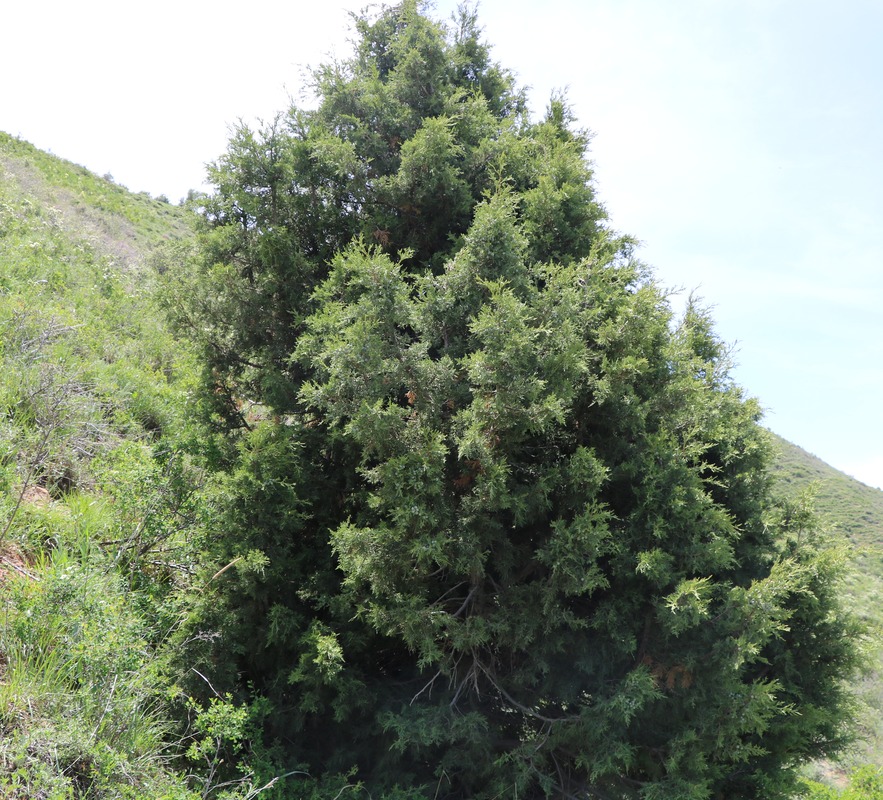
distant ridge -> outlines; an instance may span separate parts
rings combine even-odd
[[[883,545],[883,491],[869,486],[835,469],[822,460],[783,438],[773,434],[778,451],[774,471],[778,479],[777,487],[786,497],[793,497],[803,490],[811,487],[815,489],[815,506],[825,522],[848,536],[852,543],[858,546]]]
[[[0,131],[0,179],[13,180],[18,187],[18,195],[53,211],[59,224],[80,238],[86,237],[92,246],[114,258],[121,264],[133,266],[158,245],[165,241],[183,238],[189,234],[186,210],[161,198],[152,198],[146,193],[133,193],[108,178],[99,177],[86,168],[40,150],[29,143]]]

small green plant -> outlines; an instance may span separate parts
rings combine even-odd
[[[883,800],[883,768],[871,765],[866,765],[857,769],[851,774],[848,785],[844,788],[840,789],[815,781],[806,780],[804,792],[800,796],[800,800]]]

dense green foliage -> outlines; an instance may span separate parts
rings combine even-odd
[[[180,777],[169,771],[165,754],[170,726],[159,711],[156,699],[156,673],[150,661],[145,662],[148,630],[127,592],[96,552],[72,552],[67,543],[57,545],[50,557],[34,565],[34,576],[11,581],[4,594],[5,615],[2,639],[5,679],[0,682],[0,723],[4,735],[0,752],[0,790],[4,797],[95,798],[151,797],[191,798]],[[52,520],[56,535],[65,530],[64,522]],[[80,531],[80,541],[85,547],[90,532]]]
[[[575,129],[564,101],[554,98],[544,119],[532,122],[509,74],[492,63],[469,11],[448,31],[409,2],[356,20],[355,54],[314,72],[317,108],[293,109],[260,132],[241,127],[211,172],[217,190],[201,201],[204,221],[192,271],[170,269],[165,303],[176,325],[201,344],[204,364],[202,409],[212,429],[200,452],[214,468],[211,523],[197,540],[210,564],[191,615],[178,631],[177,656],[201,676],[189,689],[215,699],[232,728],[255,731],[249,758],[313,776],[349,775],[375,797],[491,798],[498,797],[776,798],[795,793],[799,764],[838,751],[848,739],[849,699],[842,682],[857,666],[856,627],[836,599],[842,563],[799,505],[771,503],[768,437],[758,425],[759,411],[728,376],[727,355],[703,311],[691,305],[679,322],[626,239],[609,230],[592,186],[586,134]],[[325,796],[322,784],[301,777],[285,783],[285,796]]]

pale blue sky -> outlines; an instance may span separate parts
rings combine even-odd
[[[870,485],[883,486],[883,227],[883,49],[883,3],[852,0],[835,4],[800,0],[548,0],[544,3],[484,0],[478,13],[496,57],[532,87],[532,108],[541,113],[552,90],[566,88],[580,123],[594,131],[593,151],[598,187],[614,226],[644,241],[642,253],[663,285],[697,291],[713,308],[719,333],[737,346],[737,379],[767,407],[767,424],[775,431]],[[223,151],[230,122],[270,117],[304,85],[301,67],[347,51],[346,8],[359,9],[361,2],[334,3],[209,0],[159,0],[139,5],[107,0],[32,0],[4,10],[4,43],[0,51],[0,128],[102,174],[108,171],[131,190],[167,194],[174,202],[203,181],[203,165]],[[456,2],[439,0],[436,15],[447,18]]]

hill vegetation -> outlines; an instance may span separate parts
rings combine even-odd
[[[883,491],[868,486],[834,469],[817,457],[780,437],[776,437],[777,457],[773,471],[778,477],[780,490],[789,497],[795,497],[811,485],[816,487],[815,498],[818,507],[823,510],[828,523],[848,536],[855,545],[879,546],[883,530]]]
[[[756,406],[733,385],[707,315],[695,307],[677,326],[628,240],[607,229],[584,156],[586,141],[558,100],[539,123],[529,119],[510,75],[493,63],[470,14],[451,35],[409,5],[358,21],[355,59],[315,73],[322,104],[312,115],[296,110],[261,132],[239,129],[213,172],[219,191],[188,209],[137,194],[0,132],[0,798],[338,798],[357,794],[390,800],[511,796],[654,798],[840,796],[838,789],[800,782],[799,763],[839,751],[850,701],[840,679],[853,673],[861,619],[880,630],[883,492],[865,487],[776,436],[771,467],[783,505],[770,504],[764,479],[770,439],[756,424]],[[843,763],[860,769],[843,800],[883,797],[883,707],[878,670],[864,679],[864,745]],[[826,539],[825,528],[853,543],[850,569]]]
[[[147,264],[154,245],[181,237],[187,230],[185,211],[127,191],[4,134],[0,135],[0,529],[0,581],[4,617],[0,634],[0,794],[5,797],[189,797],[183,778],[168,769],[168,722],[159,699],[163,684],[157,674],[157,647],[171,622],[160,601],[190,568],[177,540],[187,493],[176,486],[187,470],[164,445],[169,432],[182,424],[183,397],[193,369],[187,347],[175,342],[160,321],[152,299],[152,274]]]
[[[852,763],[867,761],[879,765],[883,764],[883,654],[879,643],[883,625],[883,491],[868,486],[840,472],[801,448],[775,435],[776,453],[773,472],[777,479],[777,490],[790,499],[809,495],[823,525],[837,536],[844,536],[849,543],[851,568],[844,581],[844,592],[856,614],[868,624],[872,635],[869,645],[872,669],[860,682],[862,698],[867,707],[863,717],[865,729],[859,751],[851,757]]]
[[[777,489],[785,496],[793,499],[807,492],[811,493],[813,503],[824,525],[838,534],[847,537],[852,549],[852,562],[855,568],[847,580],[850,595],[855,598],[856,611],[871,622],[875,630],[883,630],[883,586],[880,582],[883,575],[883,491],[868,486],[834,469],[813,455],[779,437],[775,437],[778,454],[774,463],[774,474],[777,478]]]

